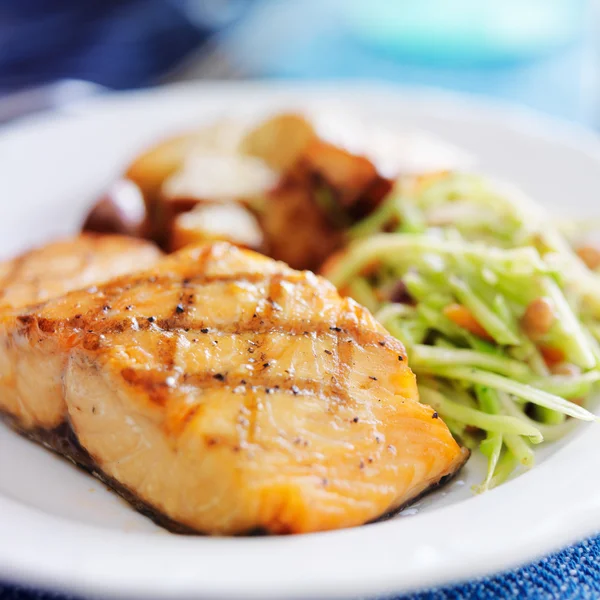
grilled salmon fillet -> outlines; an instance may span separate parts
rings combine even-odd
[[[24,253],[14,259],[0,263],[0,310],[10,307],[20,307],[44,301],[73,290],[94,284],[105,282],[113,277],[149,267],[157,261],[161,254],[156,245],[143,240],[117,235],[82,234],[76,237],[60,240]]]
[[[74,292],[28,309],[6,311],[0,318],[0,406],[16,428],[36,439],[45,439],[39,432],[56,432],[63,437],[52,445],[109,483],[145,512],[176,528],[212,534],[236,534],[259,530],[272,533],[310,532],[364,524],[402,506],[455,473],[469,457],[430,407],[420,404],[414,376],[409,367],[403,345],[388,334],[369,312],[348,298],[341,298],[331,284],[309,272],[300,272],[258,254],[223,243],[184,248],[143,273],[118,277],[92,290]]]

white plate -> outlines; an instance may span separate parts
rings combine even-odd
[[[559,445],[541,450],[536,468],[486,495],[474,497],[468,488],[482,476],[475,458],[452,485],[390,521],[344,531],[288,537],[218,539],[174,536],[159,529],[93,480],[54,455],[0,428],[0,577],[98,596],[109,595],[121,598],[252,598],[263,599],[356,597],[432,586],[512,567],[600,529],[600,480],[597,476],[600,441],[598,425],[582,427]],[[298,106],[337,98],[367,116],[406,128],[422,127],[462,147],[478,158],[482,169],[517,183],[543,203],[564,214],[598,214],[600,191],[600,143],[588,133],[518,111],[433,92],[411,92],[369,84],[277,85],[235,83],[187,86],[111,97],[82,104],[66,113],[31,119],[10,128],[0,136],[0,164],[3,200],[0,228],[0,252],[4,254],[75,229],[92,199],[118,172],[136,150],[159,135],[226,114],[262,112],[277,106]]]

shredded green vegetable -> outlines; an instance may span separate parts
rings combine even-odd
[[[519,467],[532,468],[535,458],[534,444],[555,441],[571,431],[576,420],[595,421],[596,417],[583,406],[600,383],[600,274],[587,268],[573,248],[576,230],[570,227],[568,240],[542,209],[518,192],[479,176],[461,173],[447,173],[420,179],[411,176],[400,180],[378,209],[348,230],[349,243],[341,258],[325,274],[336,284],[372,310],[381,323],[407,346],[410,365],[416,371],[422,401],[434,407],[452,431],[467,447],[480,449],[489,464],[484,481],[473,489],[478,493],[505,482]],[[406,292],[402,298],[393,297],[399,283]]]
[[[470,408],[450,400],[437,391],[424,385],[420,385],[420,394],[423,401],[437,410],[441,415],[445,415],[459,422],[488,431],[505,434],[512,434],[529,437],[535,443],[543,442],[543,436],[537,429],[516,418],[509,416],[488,414],[480,410]]]

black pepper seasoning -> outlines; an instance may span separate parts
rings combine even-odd
[[[177,314],[179,314],[183,313],[185,309],[181,303],[180,303],[176,306],[175,310]]]

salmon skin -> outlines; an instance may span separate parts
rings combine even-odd
[[[258,530],[270,533],[302,533],[360,525],[398,509],[457,472],[468,457],[433,409],[419,403],[415,378],[408,365],[405,349],[363,308],[350,299],[340,297],[332,285],[310,272],[300,272],[255,253],[219,243],[187,248],[164,259],[145,272],[118,277],[91,290],[77,290],[33,307],[6,310],[0,318],[0,407],[17,430],[40,442],[51,431],[56,438],[52,446],[107,482],[133,504],[171,528],[218,535],[245,533]]]

